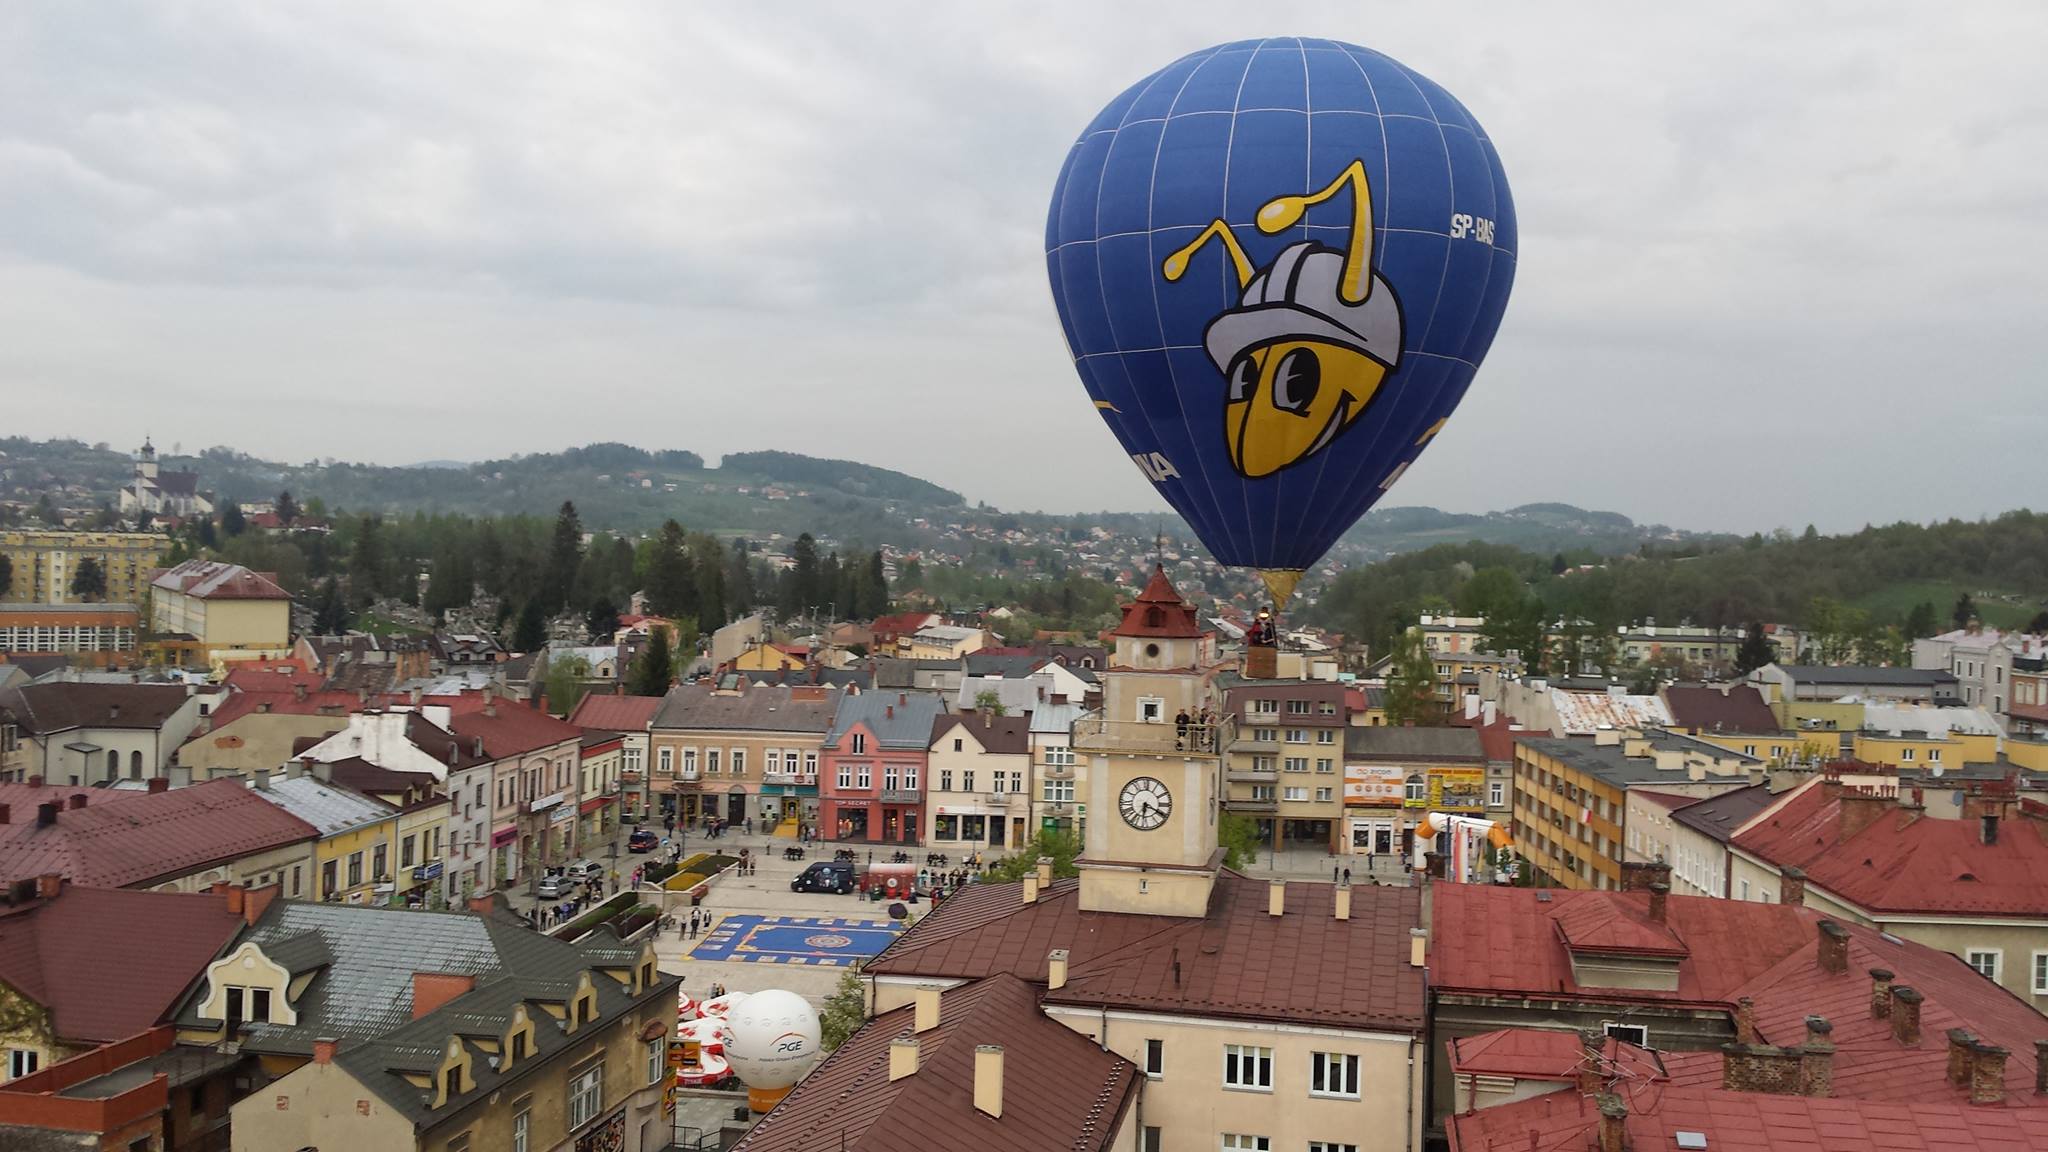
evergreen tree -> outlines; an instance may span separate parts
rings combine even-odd
[[[754,605],[756,596],[751,567],[751,557],[747,542],[742,539],[735,539],[732,544],[730,559],[726,567],[724,586],[725,598],[730,609],[737,615],[745,615]]]
[[[808,532],[798,537],[791,551],[792,564],[784,584],[782,600],[779,606],[784,620],[793,619],[805,613],[819,598],[820,563],[815,541]]]
[[[1958,630],[1966,629],[1978,615],[1977,608],[1971,595],[1966,591],[1958,596],[1952,611],[1952,623],[1954,628]]]
[[[620,626],[620,615],[614,603],[608,598],[600,596],[591,605],[586,615],[585,622],[592,644],[609,644]]]
[[[724,625],[731,616],[727,611],[724,584],[724,550],[715,537],[705,534],[697,534],[691,538],[692,565],[697,577],[697,620],[700,631],[713,631]]]
[[[1931,601],[1921,601],[1911,609],[1906,619],[1904,631],[1908,640],[1926,638],[1935,635],[1939,627],[1937,609]]]
[[[246,519],[238,504],[230,502],[225,507],[220,518],[222,536],[232,539],[243,534],[247,527]]]
[[[314,610],[313,631],[319,635],[337,635],[347,631],[351,622],[347,605],[336,577],[330,574],[320,586]]]
[[[2025,632],[2036,635],[2048,634],[2048,609],[2036,614],[2028,623],[2025,628]],[[0,576],[0,594],[4,594],[5,586],[4,576]]]
[[[209,550],[217,548],[219,544],[214,521],[210,518],[203,518],[197,521],[196,535],[199,546]]]
[[[287,527],[292,526],[300,516],[300,510],[290,491],[285,489],[279,493],[274,502],[274,512],[281,524]]]
[[[819,1016],[821,1038],[820,1045],[824,1052],[830,1053],[845,1043],[866,1021],[866,988],[858,973],[850,969],[843,973],[834,991],[826,1000]]]
[[[583,547],[581,522],[573,502],[564,501],[560,508],[554,527],[551,547],[545,572],[542,593],[546,608],[553,613],[559,611],[570,604],[582,558]]]
[[[1776,661],[1776,651],[1766,634],[1762,623],[1753,621],[1747,627],[1744,638],[1737,651],[1735,662],[1735,670],[1738,676],[1746,676],[1749,672]]]
[[[1393,652],[1394,659],[1386,680],[1385,705],[1388,723],[1396,726],[1410,724],[1419,726],[1441,724],[1444,719],[1436,694],[1437,683],[1434,664],[1419,631],[1408,631],[1397,638]]]
[[[863,620],[887,614],[890,608],[890,595],[886,573],[886,563],[882,550],[876,549],[869,555],[866,594],[858,614],[849,612],[849,617]],[[1063,592],[1071,599],[1071,588],[1064,588]]]
[[[534,652],[545,646],[547,638],[546,614],[538,597],[528,599],[523,605],[519,612],[511,646],[514,651],[525,653]]]
[[[647,595],[649,609],[653,614],[673,618],[696,615],[697,605],[697,579],[691,562],[685,531],[679,523],[672,519],[665,522],[659,534],[650,544],[651,549],[643,580],[643,588]]]
[[[647,644],[632,665],[627,678],[626,690],[628,694],[639,696],[664,696],[674,681],[674,670],[670,647],[670,637],[667,629],[658,626],[651,629]]]
[[[1570,567],[1562,552],[1554,554],[1551,565],[1551,571],[1553,576],[1563,575]]]
[[[13,567],[11,558],[0,553],[0,597],[5,597],[11,590],[13,578]]]
[[[365,513],[358,518],[347,567],[350,592],[358,604],[367,604],[387,589],[386,567],[388,558],[383,537],[383,525],[378,517]]]
[[[88,556],[79,562],[74,570],[70,585],[70,592],[81,600],[89,602],[104,600],[107,593],[107,580],[104,567],[97,558]]]

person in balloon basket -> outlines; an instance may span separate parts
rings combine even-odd
[[[1217,218],[1187,245],[1167,257],[1160,268],[1166,281],[1177,282],[1187,273],[1193,254],[1213,239],[1219,240],[1232,264],[1241,293],[1239,304],[1217,315],[1204,330],[1204,347],[1226,381],[1224,430],[1233,467],[1247,479],[1268,476],[1313,457],[1359,419],[1399,363],[1403,333],[1403,312],[1390,284],[1372,267],[1373,229],[1369,180],[1362,160],[1353,160],[1329,186],[1308,195],[1280,195],[1262,206],[1256,216],[1258,231],[1273,235],[1300,224],[1308,208],[1349,190],[1352,202],[1350,238],[1342,251],[1311,239],[1285,246],[1266,267],[1256,269],[1227,222]]]

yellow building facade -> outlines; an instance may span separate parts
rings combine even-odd
[[[69,588],[80,564],[89,557],[98,561],[106,575],[106,602],[142,605],[152,579],[169,547],[169,538],[155,532],[88,532],[61,530],[12,529],[0,532],[0,553],[12,562],[13,580],[0,602],[69,604],[78,601]]]

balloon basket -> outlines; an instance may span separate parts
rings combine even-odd
[[[1244,676],[1251,680],[1272,680],[1278,678],[1277,656],[1278,652],[1276,647],[1265,645],[1247,646],[1244,664]]]

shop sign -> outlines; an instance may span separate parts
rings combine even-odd
[[[1427,783],[1428,803],[1431,811],[1454,812],[1477,812],[1484,811],[1485,769],[1442,768],[1430,770]]]
[[[1397,766],[1346,764],[1344,793],[1346,802],[1352,804],[1400,804],[1404,794],[1404,770]]]

